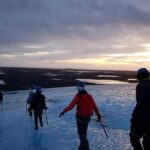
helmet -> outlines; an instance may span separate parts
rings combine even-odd
[[[37,86],[36,88],[36,92],[42,92],[42,90],[41,86]]]
[[[137,70],[137,72],[136,76],[138,80],[144,79],[149,77],[149,71],[145,68],[139,68],[141,69]]]
[[[80,93],[80,91],[84,91],[85,89],[85,83],[81,81],[80,80],[77,84],[77,89]]]
[[[32,85],[32,88],[33,90],[36,89],[36,85]]]
[[[80,80],[77,84],[77,86],[81,87],[85,87],[85,83],[81,81]]]

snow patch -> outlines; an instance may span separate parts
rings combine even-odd
[[[1,71],[0,70],[0,74],[5,74],[5,72]]]
[[[76,150],[79,143],[76,126],[75,115],[76,110],[74,109],[66,114],[61,118],[58,117],[60,112],[68,105],[76,93],[76,87],[63,87],[57,88],[43,89],[43,93],[46,97],[46,99],[50,99],[58,103],[47,102],[48,109],[47,114],[49,125],[46,124],[46,118],[44,113],[43,116],[43,120],[44,126],[37,131],[34,130],[34,119],[29,117],[26,111],[26,102],[29,92],[30,91],[17,91],[12,94],[4,95],[4,100],[3,109],[0,113],[0,136],[1,140],[0,149],[3,150],[19,150],[17,149],[26,150]],[[131,113],[135,105],[135,84],[121,85],[102,85],[86,86],[87,91],[92,94],[94,99],[104,118],[107,125],[106,130],[110,139],[107,139],[103,130],[100,124],[93,119],[91,119],[88,130],[88,137],[90,146],[90,150],[130,150],[132,149],[131,145],[129,141],[129,133],[130,121]],[[95,114],[92,118],[96,118]]]
[[[0,79],[0,83],[1,85],[5,85],[5,81],[4,81]]]
[[[42,75],[49,76],[57,76],[57,74],[49,73],[44,74]]]

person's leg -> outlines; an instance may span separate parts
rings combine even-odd
[[[32,117],[32,110],[31,110],[29,111],[28,111],[30,117]],[[29,104],[28,109],[29,110],[30,106]]]
[[[35,129],[38,129],[38,114],[36,113],[34,113],[34,119],[35,125]]]
[[[85,150],[89,150],[89,145],[87,137],[87,133],[88,123],[90,122],[82,122],[77,120],[77,128],[80,141],[79,150],[83,150],[81,149]]]
[[[40,112],[39,116],[40,126],[42,127],[43,126],[42,115]]]
[[[150,130],[143,138],[143,144],[144,150],[150,150]]]
[[[134,149],[135,150],[143,150],[142,146],[140,142],[140,138],[142,138],[136,135],[131,132],[130,133],[130,141]]]

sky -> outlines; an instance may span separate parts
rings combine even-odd
[[[61,68],[65,68],[109,70],[135,70],[141,67],[145,67],[150,69],[150,1],[148,0],[74,0],[0,0],[0,66],[23,67]]]

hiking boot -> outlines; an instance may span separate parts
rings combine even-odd
[[[90,150],[85,148],[84,148],[80,146],[79,145],[78,150]]]
[[[80,146],[79,145],[78,150],[82,150],[84,149]]]
[[[35,130],[38,130],[38,127],[36,125]]]

